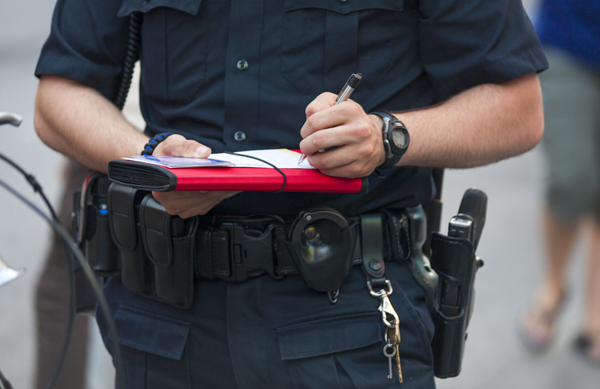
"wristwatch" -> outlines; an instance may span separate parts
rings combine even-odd
[[[385,112],[370,112],[382,118],[383,122],[382,132],[383,144],[386,155],[386,161],[377,168],[379,169],[384,169],[392,167],[400,160],[408,148],[410,139],[408,131],[405,125],[393,115]]]

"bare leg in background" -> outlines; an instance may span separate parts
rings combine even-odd
[[[35,389],[45,389],[55,370],[59,355],[65,338],[69,312],[69,277],[63,241],[54,233],[45,265],[36,288],[37,364],[35,383]],[[59,376],[53,387],[55,389],[82,389],[85,384],[85,373],[87,358],[89,322],[89,318],[81,315],[75,315],[69,348]],[[71,231],[72,193],[76,188],[80,188],[88,169],[72,161],[68,161],[65,170],[65,183],[58,215],[61,223],[67,230]]]
[[[533,305],[522,319],[522,328],[529,347],[535,351],[541,351],[547,346],[554,336],[556,319],[566,294],[565,277],[566,269],[569,262],[571,251],[581,223],[577,221],[565,222],[556,218],[550,208],[546,206],[543,216],[543,227],[545,250],[545,273],[535,296]]]

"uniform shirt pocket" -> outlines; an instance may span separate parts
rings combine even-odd
[[[361,72],[364,77],[361,83],[361,89],[376,86],[394,64],[394,49],[398,47],[400,36],[401,11],[403,10],[403,0],[358,0],[343,2],[336,0],[285,0],[284,5],[285,12],[282,35],[282,55],[280,67],[283,76],[301,93],[314,94],[326,91],[337,93],[352,72]]]
[[[143,16],[141,36],[141,86],[144,94],[153,100],[170,101],[189,101],[204,81],[206,70],[208,22],[204,16],[201,7],[202,0],[154,0],[150,2],[143,0],[124,0],[118,16],[126,16],[133,12],[142,12]]]
[[[114,319],[123,357],[123,374],[125,385],[128,389],[156,389],[160,388],[181,389],[187,389],[191,388],[187,342],[189,331],[189,323],[129,307],[120,304]]]

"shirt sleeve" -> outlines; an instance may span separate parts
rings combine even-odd
[[[53,16],[50,36],[44,44],[35,72],[36,77],[48,74],[66,77],[80,82],[85,85],[96,89],[111,101],[115,97],[126,53],[129,21],[127,17],[116,17],[121,4],[120,0],[58,0]]]
[[[432,0],[418,2],[421,16],[419,31],[422,58],[425,70],[433,86],[436,99],[440,101],[448,98],[474,86],[487,83],[502,83],[529,73],[542,71],[548,67],[541,45],[530,20],[524,11],[521,0]]]

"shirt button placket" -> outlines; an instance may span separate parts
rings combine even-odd
[[[263,18],[264,0],[231,0],[231,15],[227,45],[227,54],[226,63],[231,64],[226,67],[225,81],[224,110],[225,117],[223,138],[229,151],[237,151],[246,149],[253,146],[257,140],[258,128],[260,63],[256,60],[260,57],[260,46]],[[252,24],[248,24],[248,20],[252,20]]]

